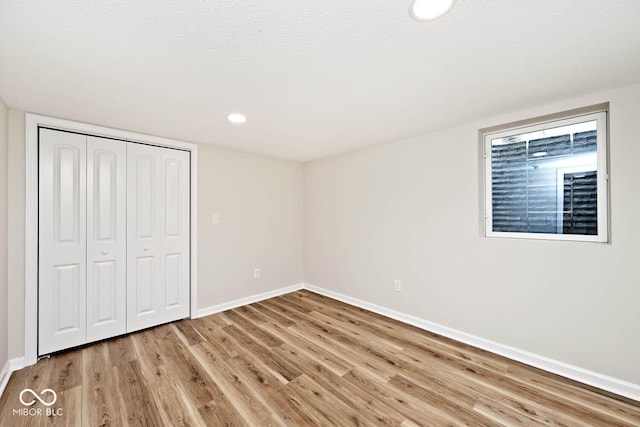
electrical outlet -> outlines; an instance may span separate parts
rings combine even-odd
[[[396,291],[401,291],[402,289],[402,287],[401,280],[396,279],[393,283],[394,289]]]
[[[220,215],[216,213],[213,213],[211,217],[211,220],[212,224],[216,225],[220,224]]]
[[[259,268],[255,268],[257,269],[254,269],[253,276],[254,279],[259,279],[261,276],[261,270]]]

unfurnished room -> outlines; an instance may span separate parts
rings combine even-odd
[[[388,1],[198,0],[0,0],[0,426],[536,426],[640,426],[640,0],[392,0]]]

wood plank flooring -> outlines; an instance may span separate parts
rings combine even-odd
[[[402,426],[476,425],[640,426],[640,403],[580,384],[307,291],[300,291],[199,319],[176,322],[52,356],[13,374],[0,402],[0,426],[38,425],[95,426],[349,426],[389,425]],[[59,397],[50,409],[36,401],[31,410],[42,409],[42,415],[14,414],[15,409],[25,408],[19,401],[19,393],[26,387],[39,391],[51,387]],[[58,415],[46,417],[45,408]]]

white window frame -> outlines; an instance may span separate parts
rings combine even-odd
[[[597,242],[608,243],[608,181],[609,177],[607,155],[608,136],[607,127],[607,110],[600,110],[586,114],[566,116],[562,118],[547,120],[523,126],[514,126],[506,125],[500,130],[483,133],[484,179],[484,209],[485,237],[570,241]],[[492,175],[491,140],[496,139],[579,123],[596,120],[597,150],[597,215],[598,233],[594,235],[541,233],[513,232],[503,232],[493,231],[493,221],[492,208],[493,204],[492,183]]]

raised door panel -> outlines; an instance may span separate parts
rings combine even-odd
[[[136,302],[135,313],[139,316],[143,316],[148,314],[157,313],[156,293],[155,284],[158,280],[156,272],[156,261],[157,257],[153,256],[148,257],[142,256],[136,259],[135,271],[136,273],[135,281],[136,287]]]
[[[83,281],[80,276],[82,268],[79,264],[71,264],[69,265],[57,265],[53,267],[53,276],[51,282],[52,293],[51,308],[53,310],[52,317],[54,323],[53,327],[54,335],[59,334],[72,333],[83,330],[80,304],[85,302],[79,300],[80,288]]]
[[[90,342],[126,333],[126,142],[95,137],[88,137],[87,146],[87,302],[87,341]]]
[[[38,354],[45,354],[82,344],[86,341],[86,142],[87,136],[41,128],[39,132],[39,230],[38,343]]]
[[[165,256],[165,270],[166,272],[164,280],[165,286],[165,309],[171,309],[179,307],[183,302],[181,299],[181,263],[182,254],[169,254]]]
[[[152,152],[135,155],[135,180],[133,189],[136,195],[134,202],[136,211],[135,233],[138,240],[150,240],[157,239],[156,225],[157,193],[156,185],[157,175],[157,160]]]

